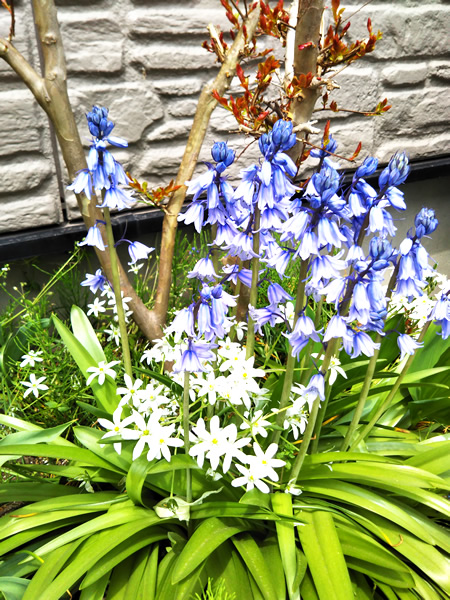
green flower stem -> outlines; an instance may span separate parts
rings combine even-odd
[[[292,356],[290,348],[286,362],[285,377],[280,400],[279,411],[276,421],[276,425],[280,427],[282,426],[284,418],[284,409],[288,406],[293,380],[296,358]],[[308,262],[302,260],[301,263],[300,268],[295,307],[294,328],[298,318],[298,314],[303,307],[308,266]],[[278,443],[281,435],[281,430],[274,430],[272,437],[272,443]]]
[[[211,257],[216,274],[218,274],[220,269],[219,262],[219,258],[218,247],[214,244],[211,249]],[[211,227],[211,241],[212,243],[215,239],[217,235],[217,224],[213,224]]]
[[[316,439],[318,442],[318,433],[320,433],[321,421],[318,421],[318,418],[320,406],[320,397],[317,397],[313,404],[313,407],[310,414],[299,453],[294,463],[291,475],[291,480],[294,480],[294,486],[297,479],[309,447],[314,432],[316,428],[316,424],[320,425],[319,430],[316,434]],[[329,343],[326,350],[323,362],[321,367],[321,371],[326,379],[326,387],[324,404],[325,408],[322,412],[324,415],[330,394],[330,387],[327,381],[328,377],[328,370],[332,357],[334,356],[338,341],[338,339],[332,339]]]
[[[292,470],[289,478],[293,485],[295,485],[308,450],[314,429],[320,405],[320,397],[318,396],[314,401],[312,409],[309,417],[307,426],[304,433],[303,438],[299,452],[294,462]]]
[[[371,386],[376,367],[380,349],[376,349],[369,362],[363,385],[353,417],[350,426],[348,427],[346,435],[340,450],[345,453],[349,445],[360,420]],[[375,343],[381,343],[381,334],[376,334]]]
[[[415,356],[413,353],[407,360],[395,383],[386,399],[378,409],[369,422],[349,448],[349,452],[355,450],[359,443],[365,439],[376,424],[379,419],[389,407],[399,388],[411,365]],[[417,341],[422,342],[429,327],[431,322],[429,320],[423,328]]]
[[[184,443],[185,455],[189,456],[190,443],[189,438],[189,430],[190,432],[189,423],[189,380],[190,374],[186,371],[184,375],[183,409],[183,423]],[[187,468],[186,471],[186,500],[189,504],[192,500],[192,478],[191,469]]]
[[[331,395],[331,386],[327,384],[326,388],[325,399],[323,403],[320,407],[315,425],[311,448],[311,453],[317,453],[318,447],[322,426],[324,419],[329,400]]]
[[[125,372],[132,378],[132,370],[128,336],[122,300],[118,262],[117,254],[114,243],[114,238],[109,207],[103,208],[106,225],[106,232],[111,263],[112,283],[116,303],[121,342]]]
[[[30,310],[30,308],[38,304],[41,300],[59,280],[62,273],[66,274],[79,264],[82,259],[82,255],[79,248],[77,246],[72,255],[68,259],[42,288],[41,290],[28,306],[17,312],[16,312],[10,317],[5,320],[2,320],[2,325],[5,326],[23,314]],[[69,267],[69,263],[71,263],[75,257],[77,261]],[[12,300],[16,300],[16,297],[8,293],[8,294]]]
[[[259,261],[260,239],[260,234],[259,230],[260,226],[260,209],[256,206],[254,215],[253,232],[253,251],[257,256],[252,259],[252,281],[250,293],[250,299],[249,304],[256,308],[258,292],[257,286],[259,275]],[[248,359],[254,355],[255,337],[254,322],[250,315],[248,318],[248,325],[246,347],[246,359]]]
[[[274,343],[273,344],[269,349],[266,355],[266,358],[264,363],[262,367],[260,367],[264,370],[266,368],[267,364],[271,357],[275,348],[276,348],[282,334],[282,332],[280,332],[276,338]]]
[[[341,451],[346,451],[351,442],[351,440],[358,425],[370,390],[380,350],[380,349],[374,351],[374,353],[370,360],[359,399],[355,411],[353,418],[346,434],[345,438],[341,447]],[[388,290],[386,296],[388,303],[388,307],[394,289],[399,268],[400,261],[398,261],[395,267],[388,285]],[[375,343],[381,343],[382,337],[380,334],[376,334]]]
[[[318,329],[321,321],[323,305],[324,303],[324,297],[322,296],[318,302],[317,301],[315,313],[314,326],[316,330]]]

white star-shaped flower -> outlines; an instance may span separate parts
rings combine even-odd
[[[87,372],[92,374],[88,378],[86,384],[90,385],[92,381],[96,378],[98,378],[98,382],[101,386],[105,381],[107,374],[114,379],[116,377],[116,373],[111,367],[119,364],[119,361],[112,361],[106,364],[104,361],[100,361],[97,367],[88,367]]]
[[[37,399],[39,396],[39,391],[44,391],[49,389],[48,386],[42,383],[46,379],[45,375],[37,379],[34,373],[30,373],[29,382],[25,381],[21,381],[20,383],[28,388],[24,393],[24,398],[28,396],[31,392]]]
[[[92,313],[95,317],[99,317],[99,313],[103,313],[106,312],[105,303],[105,301],[101,301],[98,297],[96,297],[93,303],[87,305],[89,309],[87,312],[87,316],[90,316]]]
[[[25,359],[20,363],[20,367],[31,366],[29,367],[34,367],[36,363],[37,362],[41,362],[44,360],[39,356],[43,354],[43,352],[41,351],[37,351],[31,350],[26,354],[22,355],[21,359]]]

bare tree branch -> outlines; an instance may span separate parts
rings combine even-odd
[[[301,126],[309,123],[316,103],[321,92],[317,76],[320,76],[317,63],[321,31],[321,25],[324,8],[324,0],[295,0],[292,4],[289,24],[295,27],[295,31],[289,28],[287,36],[286,55],[286,67],[285,88],[289,84],[293,77],[312,72],[313,78],[311,85],[303,89],[301,96],[294,99],[292,107],[292,118],[297,131],[302,131]],[[297,146],[295,159],[300,153],[301,149]],[[298,48],[306,45],[302,50]]]
[[[168,308],[170,288],[172,264],[177,223],[177,217],[185,200],[186,190],[185,182],[190,179],[194,171],[207,129],[211,115],[218,102],[212,97],[212,91],[216,90],[222,96],[228,88],[235,73],[241,52],[245,46],[247,40],[252,38],[258,25],[260,9],[258,5],[249,15],[240,30],[227,54],[224,62],[214,81],[206,84],[200,95],[194,120],[180,167],[177,176],[175,185],[183,186],[174,193],[167,206],[167,211],[164,218],[162,234],[158,283],[155,304],[152,314],[152,323],[155,327],[154,338],[161,336],[161,328],[165,321]]]
[[[41,77],[11,43],[5,40],[0,39],[0,55],[15,71],[29,88],[53,124],[70,179],[74,179],[77,172],[87,167],[85,155],[68,96],[66,80],[66,64],[54,0],[33,0],[36,24],[42,46],[44,62],[44,77]],[[151,321],[150,311],[137,295],[130,283],[124,269],[120,265],[120,282],[124,295],[131,298],[130,305],[134,319],[144,335],[150,339],[153,331],[148,328]],[[91,227],[97,219],[102,219],[102,212],[96,207],[97,201],[94,195],[90,202],[85,195],[79,194],[76,199],[87,228]],[[111,264],[108,252],[102,252],[96,249],[97,257],[108,279],[112,280]],[[105,231],[102,232],[106,244]]]

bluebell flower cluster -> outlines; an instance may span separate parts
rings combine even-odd
[[[350,184],[346,187],[333,159],[337,144],[331,135],[319,148],[311,150],[311,156],[319,160],[319,167],[301,191],[291,181],[297,168],[286,153],[296,142],[291,122],[278,120],[271,131],[260,136],[261,161],[241,171],[241,182],[234,191],[223,175],[234,159],[234,152],[224,143],[214,145],[212,154],[215,164],[207,164],[208,171],[189,183],[188,191],[194,195],[192,203],[180,220],[194,224],[198,232],[207,224],[217,224],[217,236],[213,243],[228,255],[221,273],[216,273],[210,257],[199,260],[189,276],[201,280],[200,298],[179,318],[176,329],[212,342],[227,330],[231,321],[226,315],[230,303],[221,303],[219,312],[214,300],[215,289],[228,281],[251,286],[251,271],[242,267],[242,261],[258,258],[262,267],[258,275],[269,281],[268,295],[269,305],[262,307],[249,307],[249,313],[257,330],[262,334],[264,325],[285,322],[292,355],[298,357],[310,342],[320,343],[325,347],[336,338],[351,357],[372,356],[379,346],[373,339],[373,332],[383,335],[390,299],[393,294],[416,298],[423,294],[431,270],[428,254],[420,241],[435,230],[438,223],[432,210],[422,209],[415,219],[415,230],[396,249],[391,240],[396,230],[391,210],[404,211],[406,207],[400,186],[409,174],[408,156],[404,153],[396,153],[379,175],[377,188],[366,181],[378,168],[377,158],[367,157],[356,170]],[[282,280],[290,263],[299,259],[306,265],[305,299],[290,329],[282,306],[292,298],[279,283],[271,283],[272,268]],[[335,307],[335,313],[321,330],[305,312],[312,297],[316,302],[322,298]],[[436,307],[431,317],[442,326],[443,336],[448,335],[448,301],[445,296]],[[402,355],[416,349],[418,345],[408,336],[397,339]],[[260,241],[259,252],[255,254],[254,241],[256,209],[260,211],[259,229]],[[387,289],[386,282],[392,270],[395,276]],[[367,251],[362,243],[368,235],[370,239]]]
[[[87,162],[88,168],[80,171],[68,189],[73,190],[76,194],[84,193],[90,200],[94,191],[103,195],[103,202],[97,207],[122,210],[130,207],[133,199],[130,193],[121,187],[128,184],[129,180],[122,166],[107,149],[107,144],[123,148],[129,145],[124,139],[111,135],[114,125],[108,118],[108,108],[93,106],[92,111],[88,112],[86,116],[89,130],[92,136]],[[104,242],[100,226],[107,223],[102,220],[97,220],[94,225],[90,227],[84,240],[78,246],[86,245],[95,247],[104,252],[107,246]],[[127,242],[130,259],[130,265],[134,265],[138,260],[147,259],[149,254],[154,250],[140,242],[134,242],[123,239],[116,243]],[[102,276],[97,276],[98,270],[96,276],[91,275],[81,284],[88,286],[94,293],[103,289]]]
[[[127,147],[128,143],[124,139],[110,135],[115,125],[112,121],[108,120],[108,109],[103,107],[95,106],[86,116],[92,138],[87,161],[88,168],[80,171],[73,182],[68,188],[77,194],[83,193],[90,199],[94,191],[103,195],[103,202],[98,206],[121,210],[131,207],[133,200],[130,194],[119,186],[128,184],[129,180],[122,166],[107,149],[108,144],[118,147]]]

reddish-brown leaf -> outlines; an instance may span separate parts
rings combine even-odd
[[[360,141],[355,151],[352,156],[351,156],[349,160],[352,161],[358,156],[360,152],[362,147],[362,143]]]

